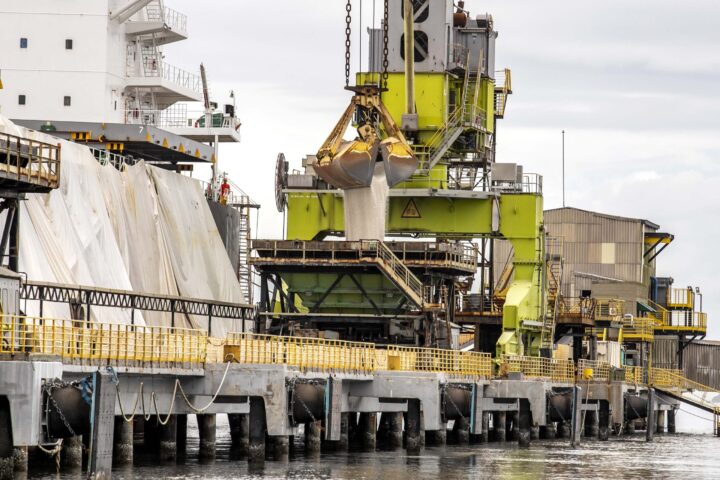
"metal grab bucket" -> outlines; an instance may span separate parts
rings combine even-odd
[[[378,151],[378,144],[371,145],[361,139],[342,143],[337,153],[333,156],[328,155],[319,159],[314,168],[318,175],[324,180],[337,188],[346,189],[368,187],[371,183]]]
[[[401,141],[394,137],[389,137],[380,142],[380,148],[383,160],[386,176],[387,184],[391,187],[410,178],[414,173],[418,166],[418,161],[407,143]]]

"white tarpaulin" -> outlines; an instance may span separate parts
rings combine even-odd
[[[20,209],[20,251],[19,268],[31,280],[135,291],[153,294],[173,295],[237,303],[243,302],[240,287],[198,182],[187,177],[140,163],[121,172],[109,165],[101,166],[85,146],[19,127],[0,117],[0,131],[61,145],[61,187],[48,194],[28,194]],[[91,313],[93,320],[114,323],[130,323],[130,311],[93,307]],[[150,312],[135,312],[136,324],[170,325],[170,314]],[[240,330],[240,322],[217,318],[213,322],[212,334],[220,336],[228,330]],[[69,307],[65,304],[45,303],[43,315],[69,319]],[[174,325],[207,328],[207,318],[186,318],[176,313]],[[28,301],[26,315],[38,315],[38,306]]]

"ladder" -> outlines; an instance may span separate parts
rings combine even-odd
[[[392,251],[385,243],[379,240],[362,240],[363,256],[367,255],[364,259],[377,265],[384,275],[404,293],[410,301],[414,303],[417,307],[422,307],[424,303],[424,290],[422,282],[412,272]]]
[[[241,202],[241,206],[238,210],[240,214],[240,222],[238,234],[238,256],[237,275],[245,303],[252,304],[253,298],[253,275],[252,268],[249,264],[249,260],[251,244],[251,236],[250,215],[249,198],[244,198]]]
[[[554,335],[561,295],[563,271],[562,242],[558,239],[547,238],[545,252],[546,268],[547,290],[548,295],[547,302],[548,307],[545,311],[541,333],[541,349],[545,349],[552,351],[554,340]]]

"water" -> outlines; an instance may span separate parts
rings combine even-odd
[[[269,461],[259,467],[249,467],[248,461],[231,459],[229,432],[223,416],[218,415],[217,459],[210,463],[199,463],[197,459],[198,444],[196,427],[189,416],[187,457],[182,464],[158,465],[155,459],[136,449],[135,465],[131,468],[114,471],[113,478],[130,480],[158,478],[173,479],[341,479],[395,480],[402,479],[422,480],[495,478],[504,479],[536,479],[540,478],[569,479],[599,478],[720,479],[720,439],[708,434],[657,434],[653,443],[645,442],[644,434],[611,438],[610,442],[586,441],[577,449],[570,448],[567,440],[549,441],[535,441],[530,448],[520,448],[514,442],[464,446],[428,447],[418,456],[407,455],[404,451],[367,453],[304,455],[300,446],[296,455],[286,462]],[[80,473],[56,475],[49,466],[39,470],[36,461],[31,460],[30,479],[77,479],[85,477]]]

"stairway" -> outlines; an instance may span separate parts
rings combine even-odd
[[[547,238],[546,243],[545,250],[548,303],[548,307],[544,316],[541,334],[541,349],[548,349],[552,351],[554,342],[555,328],[560,303],[563,271],[562,243],[557,239]]]
[[[422,282],[404,264],[392,251],[385,243],[379,240],[363,240],[362,244],[363,256],[362,260],[375,264],[389,280],[405,294],[409,300],[419,307],[423,307],[424,303],[424,290]]]

